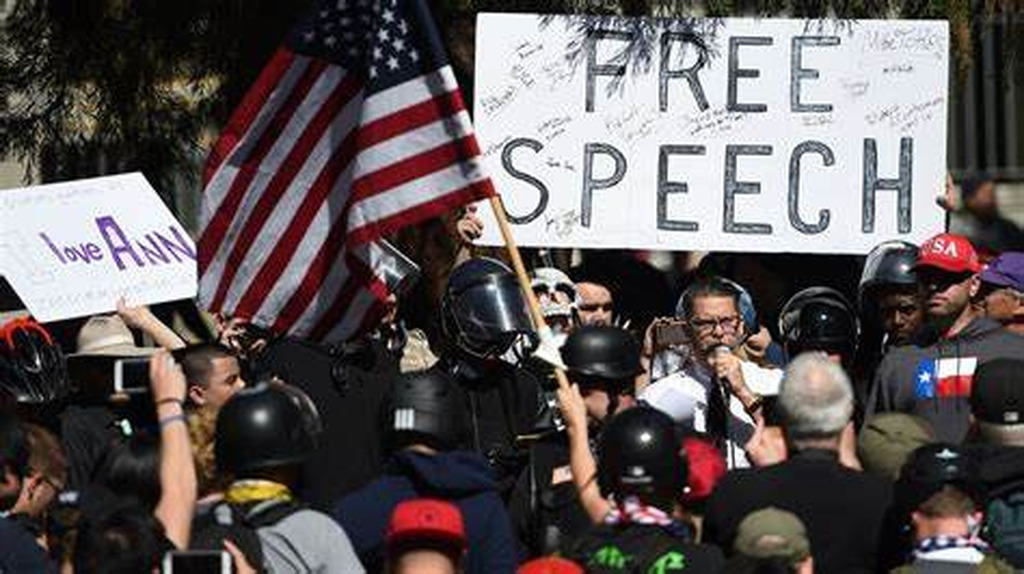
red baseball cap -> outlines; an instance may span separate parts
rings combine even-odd
[[[553,556],[539,558],[532,560],[521,565],[517,570],[517,574],[584,574],[584,569],[574,562],[567,559]]]
[[[982,266],[975,250],[966,237],[947,233],[942,233],[927,240],[921,245],[915,268],[930,267],[941,269],[953,273],[976,273],[980,271]]]
[[[467,545],[462,515],[458,508],[450,502],[433,499],[420,498],[405,501],[398,504],[392,513],[385,537],[389,546],[406,542],[429,541],[450,543],[462,551]]]

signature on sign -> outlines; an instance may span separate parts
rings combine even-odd
[[[553,233],[560,238],[565,238],[571,235],[578,223],[580,219],[576,210],[571,210],[564,213],[547,219],[546,222],[546,232]]]

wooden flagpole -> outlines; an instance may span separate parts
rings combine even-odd
[[[513,268],[526,299],[531,317],[537,327],[542,347],[546,344],[550,345],[552,336],[550,328],[546,323],[536,295],[533,291],[526,269],[511,231],[500,196],[496,194],[490,197],[490,204],[512,262]],[[555,365],[555,376],[560,388],[566,391],[569,387],[569,381],[564,371],[559,365]]]

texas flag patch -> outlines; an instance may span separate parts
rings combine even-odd
[[[960,358],[926,359],[919,362],[915,374],[915,396],[919,399],[930,399],[938,397],[969,397],[971,390],[974,372],[978,361],[976,357],[962,357]]]

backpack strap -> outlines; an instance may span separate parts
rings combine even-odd
[[[273,525],[293,514],[307,508],[305,505],[295,500],[267,500],[246,508],[232,508],[239,511],[236,515],[245,526],[254,530]]]

